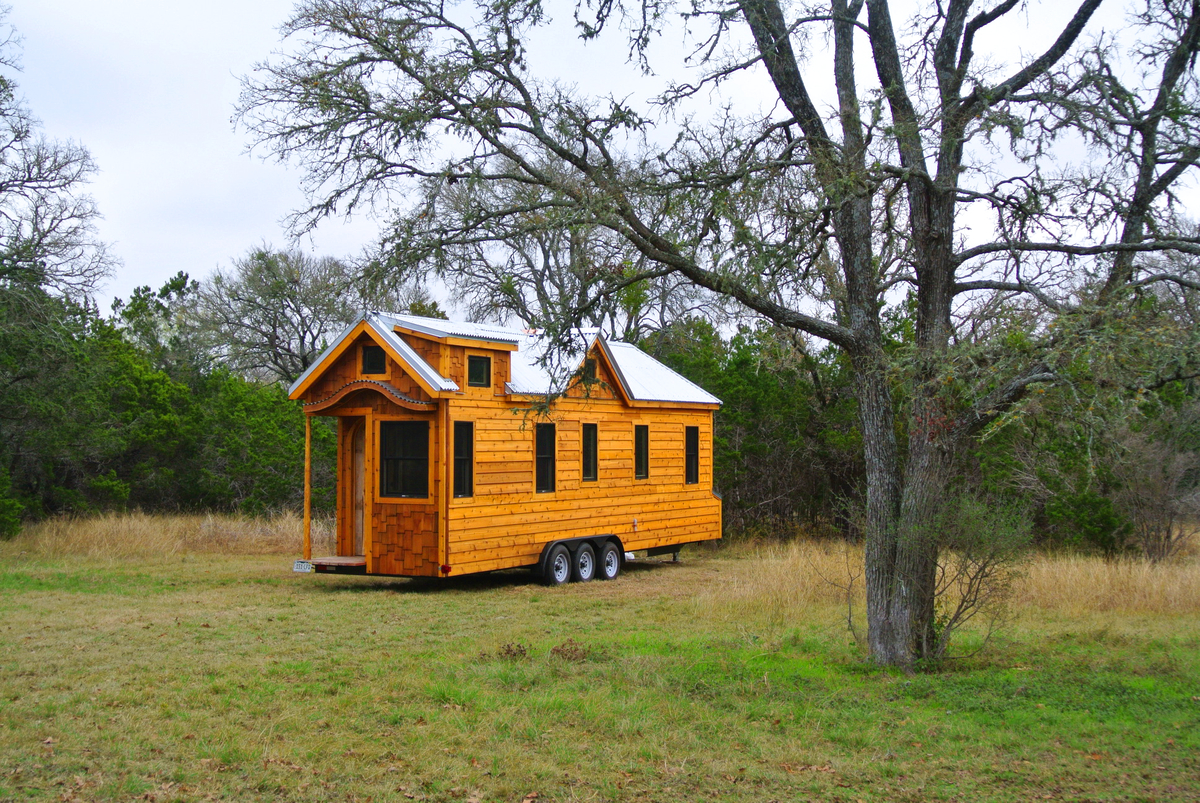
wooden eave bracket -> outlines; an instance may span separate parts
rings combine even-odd
[[[422,410],[437,407],[438,401],[424,401],[412,398],[404,394],[388,383],[378,380],[364,380],[351,381],[336,390],[329,396],[324,399],[310,402],[302,402],[305,412],[311,415],[335,405],[348,395],[361,390],[373,390],[381,393],[395,403],[409,409]]]

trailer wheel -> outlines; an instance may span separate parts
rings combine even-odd
[[[599,555],[597,576],[603,580],[613,580],[619,575],[621,567],[621,551],[613,541],[609,540],[604,543]]]
[[[549,586],[555,586],[565,584],[571,579],[572,569],[572,559],[568,550],[563,544],[557,544],[551,548],[546,557],[543,572],[543,582]]]
[[[572,563],[573,567],[573,579],[579,582],[586,582],[592,580],[596,574],[596,558],[595,551],[589,543],[582,541],[575,550]]]

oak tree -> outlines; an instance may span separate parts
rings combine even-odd
[[[1065,381],[1062,369],[1085,345],[1105,342],[1148,284],[1197,285],[1194,270],[1157,271],[1143,254],[1200,252],[1200,239],[1178,222],[1176,190],[1200,159],[1195,58],[1200,42],[1200,0],[1135,0],[1100,23],[1101,0],[1077,0],[1065,16],[1015,0],[942,0],[899,18],[887,0],[731,0],[600,0],[575,6],[579,39],[605,41],[624,32],[631,61],[660,83],[651,98],[631,92],[587,97],[562,76],[540,74],[536,44],[555,24],[543,0],[302,0],[284,28],[290,47],[246,80],[239,114],[257,142],[306,168],[310,203],[293,221],[300,231],[330,214],[382,203],[395,211],[383,240],[401,260],[427,260],[475,244],[508,242],[531,229],[600,229],[638,255],[633,271],[610,266],[591,294],[613,294],[642,281],[677,276],[775,323],[841,348],[852,366],[867,485],[865,522],[868,643],[874,661],[907,667],[945,651],[935,614],[943,501],[964,448],[1017,410],[1029,394]],[[903,350],[889,347],[884,322],[900,309],[913,328]],[[680,30],[694,48],[683,65],[654,61]],[[1014,30],[1038,48],[1027,55],[1009,51]],[[487,203],[447,203],[461,184]]]

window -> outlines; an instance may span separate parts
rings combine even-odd
[[[598,426],[594,423],[583,423],[582,428],[582,481],[596,481],[598,477]]]
[[[699,427],[689,426],[685,428],[685,484],[697,484],[699,480]]]
[[[648,479],[649,471],[648,425],[635,425],[634,429],[635,465],[635,479]]]
[[[473,422],[454,422],[454,497],[469,497],[473,495]]]
[[[491,358],[486,356],[468,355],[467,360],[467,384],[471,387],[491,387]]]
[[[596,368],[596,360],[592,358],[586,358],[583,365],[582,377],[585,382],[591,382],[596,380],[597,373]]]
[[[553,492],[555,488],[555,424],[535,424],[535,492]]]
[[[428,469],[429,423],[424,421],[385,421],[380,424],[380,495],[384,497],[414,497],[423,498],[428,496]]]
[[[386,363],[386,356],[383,348],[377,345],[364,345],[362,348],[362,368],[361,372],[364,374],[384,374],[387,372]]]

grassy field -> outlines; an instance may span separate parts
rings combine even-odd
[[[1195,558],[1160,567],[1082,559],[1037,558],[1020,585],[1009,625],[983,652],[931,674],[909,676],[870,668],[846,628],[844,596],[820,577],[843,577],[861,556],[823,545],[687,552],[681,564],[634,563],[618,581],[545,589],[518,572],[437,582],[293,575],[286,554],[296,522],[131,518],[51,524],[0,547],[0,800],[660,801],[1195,800],[1200,797],[1200,565]]]

